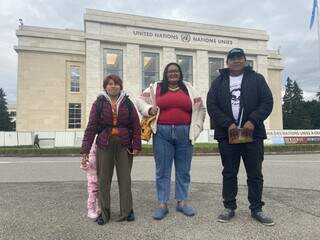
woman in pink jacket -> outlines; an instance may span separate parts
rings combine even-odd
[[[95,221],[100,213],[100,208],[98,198],[98,186],[99,188],[98,182],[96,164],[96,144],[94,143],[91,148],[90,151],[89,156],[89,160],[88,162],[84,161],[81,162],[81,164],[80,168],[84,170],[86,172],[87,176],[87,188],[88,194],[87,205],[87,209],[88,213],[87,216]]]

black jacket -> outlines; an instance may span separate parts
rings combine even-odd
[[[250,120],[255,126],[253,134],[253,138],[259,138],[266,139],[266,134],[265,127],[263,122],[271,113],[273,106],[273,99],[271,91],[262,75],[252,70],[252,67],[246,67],[244,73],[241,85],[240,108],[244,110],[241,126],[243,126],[246,121]],[[220,74],[212,84],[207,96],[207,110],[211,119],[215,124],[214,138],[218,140],[227,139],[228,137],[228,127],[233,123],[237,124],[232,114],[231,97],[229,83],[229,68],[220,69]]]

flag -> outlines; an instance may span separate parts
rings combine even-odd
[[[314,0],[313,2],[313,6],[311,15],[309,28],[311,29],[313,25],[315,19],[316,13],[316,9],[317,11],[318,5],[317,0]]]

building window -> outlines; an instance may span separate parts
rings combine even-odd
[[[71,81],[70,90],[72,92],[79,92],[80,90],[80,67],[78,66],[73,66],[73,64],[70,68],[70,77]]]
[[[177,55],[177,61],[180,66],[182,70],[183,76],[184,81],[187,81],[191,83],[192,85],[193,81],[193,61],[192,56],[181,55]]]
[[[209,60],[209,87],[210,87],[213,81],[219,76],[219,72],[218,70],[223,68],[224,66],[224,59],[222,58],[216,58],[210,57]]]
[[[81,128],[81,104],[77,103],[69,103],[69,122],[68,127],[71,128]]]
[[[104,64],[104,77],[108,75],[113,74],[118,75],[122,80],[123,78],[123,51],[118,49],[104,49],[104,54],[103,58]]]
[[[254,67],[254,63],[253,60],[246,60],[246,66],[249,66],[253,68]]]
[[[150,84],[155,82],[159,80],[159,55],[158,53],[142,52],[142,88],[143,90],[147,88]]]

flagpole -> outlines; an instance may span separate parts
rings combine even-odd
[[[318,19],[317,23],[318,39],[317,38],[318,42],[318,51],[319,51],[318,55],[319,53],[318,57],[319,69],[320,67],[320,18],[319,5],[319,1],[317,1],[317,7],[316,11],[317,9],[316,15],[317,13],[317,21]]]

